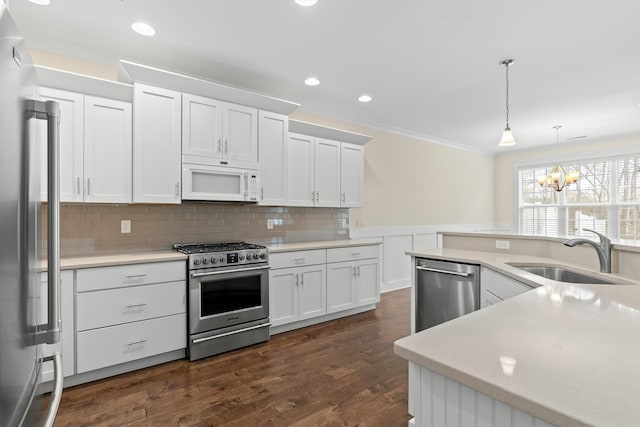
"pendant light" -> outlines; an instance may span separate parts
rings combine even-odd
[[[563,126],[557,125],[553,127],[556,131],[556,164],[552,169],[549,175],[539,180],[539,185],[542,187],[547,187],[559,192],[563,190],[567,186],[573,183],[576,183],[579,177],[579,173],[576,171],[571,171],[570,173],[566,173],[564,169],[559,162],[559,129]]]
[[[514,63],[514,59],[507,59],[499,63],[504,66],[506,70],[506,126],[503,132],[502,136],[498,145],[500,147],[506,147],[515,145],[516,143],[509,125],[509,67]]]

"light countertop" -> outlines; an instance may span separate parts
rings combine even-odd
[[[574,285],[548,280],[515,269],[506,262],[558,264],[552,260],[536,257],[456,250],[439,249],[408,253],[413,256],[469,262],[486,266],[537,288],[502,302],[396,341],[395,346],[396,354],[523,411],[560,426],[611,426],[620,427],[640,425],[640,368],[640,286],[636,282],[620,279],[625,285]],[[515,368],[510,376],[502,366],[505,357],[515,360]],[[604,275],[609,279],[617,280],[616,275]]]
[[[324,249],[339,248],[343,247],[360,246],[378,245],[382,243],[381,240],[375,239],[345,239],[341,240],[319,241],[310,242],[292,243],[286,243],[267,245],[267,247],[270,253],[286,252],[303,250]]]
[[[80,257],[65,257],[60,260],[62,270],[120,265],[170,261],[182,261],[187,259],[186,255],[173,251],[154,251],[150,252],[142,252]],[[46,260],[42,265],[42,269],[46,271]]]

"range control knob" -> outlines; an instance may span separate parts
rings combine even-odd
[[[242,261],[246,258],[245,257],[244,255],[240,255],[239,258],[240,261]],[[249,256],[248,254],[247,259],[250,259],[250,255]]]
[[[223,263],[224,261],[224,257],[220,257],[219,260],[220,263]]]
[[[260,259],[264,259],[262,260],[266,259],[266,253],[261,253],[260,255]]]
[[[215,264],[219,261],[218,260],[216,257],[212,257],[211,259],[211,263],[214,264]]]
[[[256,252],[253,256],[254,260],[258,260],[260,257],[261,256],[257,253]]]
[[[204,265],[208,264],[209,260],[207,258],[203,258],[202,260],[202,264]]]
[[[200,259],[195,259],[193,262],[194,265],[200,265],[201,263]]]

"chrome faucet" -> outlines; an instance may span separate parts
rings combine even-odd
[[[592,230],[583,228],[583,230],[595,233],[600,238],[600,243],[584,238],[578,238],[568,239],[562,243],[567,246],[573,247],[579,244],[587,244],[593,246],[598,255],[600,264],[600,272],[611,273],[611,240],[602,234]]]

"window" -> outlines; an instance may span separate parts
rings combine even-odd
[[[580,175],[579,181],[566,187],[561,193],[539,185],[539,181],[550,173],[552,166],[529,166],[519,168],[519,229],[521,233],[553,236],[576,235],[591,235],[581,229],[586,228],[595,230],[611,237],[636,241],[640,241],[640,154],[618,158],[578,161],[562,165],[565,171],[578,170]]]

